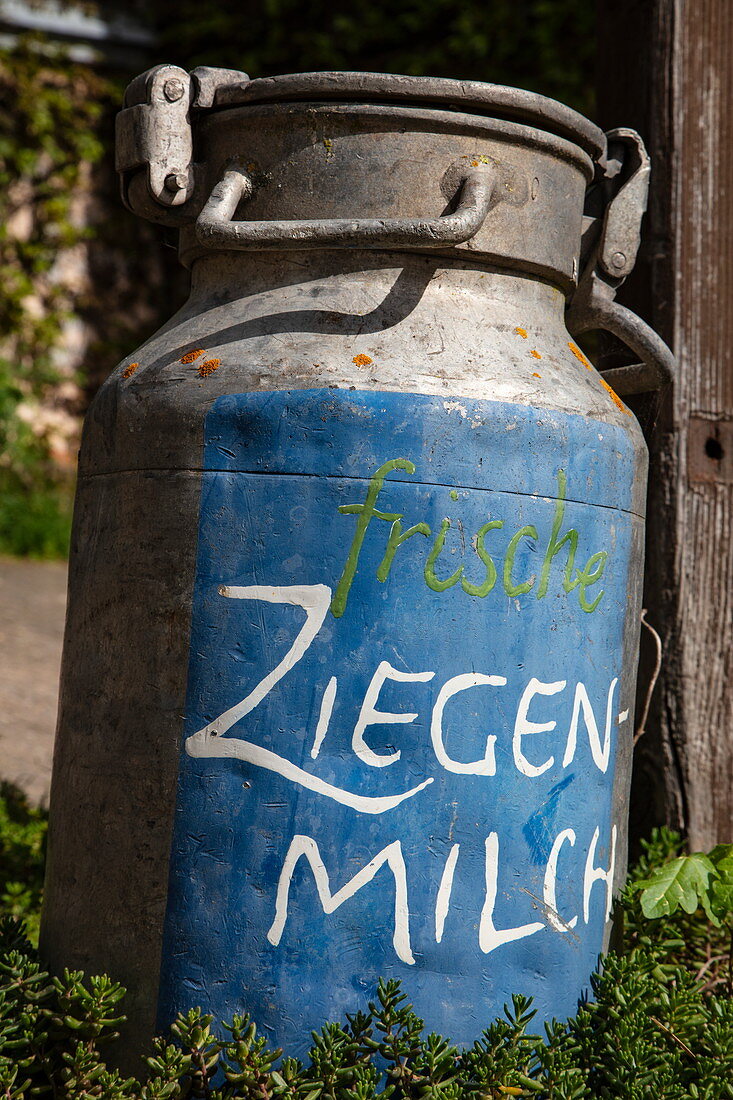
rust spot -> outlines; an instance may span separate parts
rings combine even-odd
[[[542,378],[541,374],[535,372],[534,371],[532,377],[540,379]]]
[[[630,411],[608,383],[599,374],[599,382],[608,393],[618,408],[627,415],[632,416]],[[594,370],[592,365],[580,349],[574,343],[569,342],[568,347],[576,358],[590,371]]]
[[[198,366],[198,374],[201,379],[207,377],[218,369],[221,362],[219,358],[213,358],[205,361]]]
[[[139,367],[139,363],[135,362],[129,364],[123,372],[122,377],[124,379],[128,379],[136,372]]]
[[[542,357],[540,353],[535,350],[530,351],[530,355],[536,359],[540,360]]]
[[[592,365],[578,346],[569,341],[568,346],[574,356],[589,370],[593,370]]]
[[[514,331],[515,333],[524,339],[527,339],[528,335],[527,331],[520,327],[516,327]]]
[[[606,382],[601,375],[600,380],[601,384],[608,393],[618,408],[628,416],[632,415],[629,409],[624,404],[621,399],[607,382]]]
[[[190,364],[206,353],[202,348],[189,351],[182,356],[179,361],[183,364]]]
[[[363,353],[360,353],[353,357],[353,363],[358,366],[363,367],[370,365],[373,361],[371,357]]]

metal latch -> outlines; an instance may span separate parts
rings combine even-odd
[[[625,367],[615,367],[603,372],[604,377],[621,396],[660,390],[670,383],[675,359],[664,341],[637,315],[615,301],[616,292],[633,269],[641,242],[641,222],[647,206],[651,169],[648,155],[640,136],[631,129],[617,129],[607,132],[608,154],[602,187],[606,197],[611,196],[598,218],[590,219],[586,235],[591,243],[585,247],[584,268],[566,315],[567,328],[575,335],[598,330],[611,332],[642,360]]]
[[[142,216],[162,221],[170,220],[164,214],[185,205],[194,195],[196,180],[192,111],[213,107],[218,88],[227,85],[248,82],[246,73],[209,67],[196,68],[190,74],[175,65],[158,65],[135,78],[126,89],[123,106],[116,119],[116,168],[121,178],[122,199],[127,207]]]
[[[186,71],[174,65],[160,65],[138,76],[126,89],[123,109],[116,118],[116,168],[122,178],[124,199],[129,206],[127,187],[131,173],[141,169],[146,172],[146,183],[151,198],[166,207],[181,205],[193,194],[193,143],[190,122],[190,109],[192,101],[192,79]]]
[[[632,272],[641,242],[641,223],[647,208],[651,170],[650,159],[639,135],[631,129],[620,128],[607,132],[608,150],[606,178],[610,180],[620,177],[624,180],[605,209],[597,262],[608,277],[615,280],[623,280]]]

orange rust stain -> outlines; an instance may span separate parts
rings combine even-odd
[[[608,383],[599,374],[599,382],[607,392],[618,408],[627,415],[632,416],[630,411]],[[594,368],[582,351],[574,343],[569,342],[568,347],[576,358],[589,370],[593,370]]]
[[[139,363],[135,362],[129,364],[123,372],[122,377],[123,379],[127,379],[131,377],[136,371],[139,367]]]
[[[540,360],[542,357],[540,353],[535,350],[530,351],[530,355],[536,359]]]
[[[520,327],[516,327],[514,331],[515,333],[524,339],[527,339],[528,335],[527,331]]]
[[[358,366],[362,367],[370,365],[373,361],[371,357],[363,353],[360,353],[353,357],[353,363]]]
[[[629,409],[624,404],[621,399],[607,382],[601,376],[599,380],[610,396],[618,408],[628,416],[632,415]]]
[[[219,368],[221,362],[219,358],[212,358],[201,363],[198,367],[198,374],[201,379],[207,377]]]
[[[537,373],[538,372],[533,372],[533,377],[540,379],[542,378],[541,374]]]
[[[179,361],[183,364],[190,364],[205,354],[204,349],[195,349],[184,354]]]
[[[569,341],[568,346],[574,356],[589,370],[593,370],[592,365],[578,346]]]

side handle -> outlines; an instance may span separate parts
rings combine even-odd
[[[673,381],[675,363],[673,353],[657,333],[645,322],[632,311],[597,291],[584,305],[572,305],[566,319],[568,330],[575,336],[590,331],[607,331],[621,341],[639,358],[639,362],[602,371],[603,377],[618,395],[622,397],[665,390]]]
[[[641,222],[647,206],[650,171],[650,160],[640,136],[634,130],[618,129],[607,133],[609,154],[605,185],[614,192],[604,211],[598,240],[592,250],[566,314],[566,324],[572,335],[580,335],[589,331],[609,331],[639,357],[639,362],[602,371],[603,377],[621,397],[664,390],[672,382],[675,362],[672,352],[654,330],[633,312],[615,301],[615,294],[633,268],[639,248]]]

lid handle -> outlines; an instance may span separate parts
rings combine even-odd
[[[434,219],[376,218],[252,221],[233,221],[237,206],[254,193],[251,177],[241,168],[228,168],[214,188],[196,223],[196,235],[200,244],[209,249],[242,250],[298,250],[318,248],[392,248],[399,247],[438,248],[463,243],[477,234],[490,210],[495,191],[496,175],[492,165],[481,165],[463,172],[459,184],[457,205],[454,212]]]

